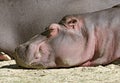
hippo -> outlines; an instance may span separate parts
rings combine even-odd
[[[20,66],[27,68],[61,68],[76,67],[91,66],[106,65],[113,62],[114,61],[118,60],[120,57],[119,52],[120,54],[120,8],[119,6],[115,6],[115,7],[95,12],[82,14],[78,14],[68,15],[62,18],[59,23],[52,23],[41,33],[32,38],[28,41],[27,42],[22,44],[16,48],[16,54],[15,59],[17,64]]]
[[[120,3],[119,0],[112,0],[108,1],[104,0],[103,1],[97,0],[91,0],[93,1],[87,0],[74,0],[76,1],[70,0],[0,0],[0,52],[4,52],[5,53],[0,53],[0,59],[4,60],[2,55],[7,54],[13,58],[14,58],[15,53],[14,52],[15,48],[19,45],[26,42],[27,41],[32,37],[35,35],[40,33],[43,32],[44,28],[50,24],[52,22],[58,22],[61,18],[62,17],[67,14],[79,13],[83,13],[96,11],[109,8],[119,3]],[[103,4],[107,2],[107,6],[106,4]]]

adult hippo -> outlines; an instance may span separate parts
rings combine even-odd
[[[116,7],[96,12],[92,13],[81,14],[75,15],[69,15],[64,17],[58,24],[54,23],[52,24],[48,27],[46,29],[41,35],[37,35],[34,37],[29,41],[23,44],[16,48],[16,57],[15,59],[18,65],[29,68],[52,68],[65,67],[84,66],[90,66],[105,65],[110,63],[120,58],[120,11],[120,7]]]
[[[20,44],[25,42],[33,36],[43,31],[45,29],[43,28],[47,26],[51,23],[49,22],[56,22],[60,20],[60,18],[67,14],[80,13],[90,12],[104,9],[109,8],[119,3],[120,3],[119,0],[108,0],[110,1],[105,0],[99,1],[101,0],[74,0],[76,1],[70,0],[0,0],[0,52],[5,52],[6,53],[11,56],[14,57],[14,53],[15,47],[16,47]],[[106,2],[107,4],[107,5],[105,4]],[[0,53],[1,56],[3,53],[2,54]],[[1,59],[4,57],[0,58]]]

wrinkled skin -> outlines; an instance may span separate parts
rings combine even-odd
[[[32,37],[37,34],[42,32],[46,26],[47,26],[52,22],[58,22],[64,15],[78,13],[83,13],[96,11],[109,8],[119,3],[120,3],[120,1],[118,0],[97,0],[74,0],[76,1],[70,0],[0,0],[0,52],[4,52],[12,57],[14,57],[14,51],[15,49],[18,45],[27,41]],[[108,4],[105,4],[106,3]]]
[[[39,35],[38,35],[27,42],[23,44],[22,44],[16,48],[16,60],[17,64],[23,67],[30,68],[52,68],[65,67],[84,66],[90,66],[105,65],[110,63],[120,58],[120,54],[119,56],[120,50],[120,9],[119,7],[115,7],[109,9],[92,13],[83,14],[79,15],[69,15],[64,17],[59,23],[59,24],[54,23],[47,27],[45,31]]]

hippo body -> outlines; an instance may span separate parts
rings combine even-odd
[[[45,31],[38,35],[37,35],[27,42],[23,44],[22,44],[16,48],[16,57],[15,59],[18,65],[28,68],[54,68],[65,67],[84,66],[89,66],[106,65],[120,58],[120,54],[119,56],[120,50],[120,7],[113,7],[115,8],[111,8],[104,10],[100,11],[91,13],[80,14],[74,15],[70,15],[63,17],[63,19],[58,23],[54,23],[49,26],[45,29]]]
[[[87,0],[75,0],[77,1],[69,0],[0,0],[0,52],[4,52],[13,57],[14,57],[14,51],[16,47],[20,44],[25,42],[33,36],[43,31],[45,27],[49,25],[51,21],[52,22],[57,22],[61,19],[60,18],[67,14],[80,13],[90,12],[100,10],[109,8],[119,3],[119,0],[112,0],[108,1],[104,0],[102,2],[99,0],[91,0],[93,1]],[[107,5],[103,3],[107,2]]]

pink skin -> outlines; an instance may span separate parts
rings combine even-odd
[[[17,48],[17,52],[20,56],[20,49],[21,47],[23,51],[23,46],[27,46],[27,44],[29,44],[28,49],[27,48],[26,52],[28,54],[24,55],[24,58],[26,55],[26,65],[28,62],[30,66],[32,63],[32,66],[35,65],[41,64],[45,66],[45,68],[48,67],[64,67],[77,66],[82,64],[89,60],[93,57],[95,46],[95,39],[94,34],[91,34],[89,39],[88,37],[88,40],[87,47],[85,46],[86,41],[84,37],[82,37],[82,34],[78,34],[82,23],[81,24],[76,24],[78,23],[79,23],[77,19],[77,23],[74,25],[71,26],[74,26],[68,29],[66,26],[66,28],[62,25],[56,24],[52,24],[49,26],[49,30],[51,31],[48,37],[49,38],[42,42],[39,41],[41,40],[37,40],[36,41],[37,37],[35,37],[36,39],[33,38],[33,39]],[[46,63],[49,59],[50,58],[49,55],[53,53],[50,52],[50,50],[51,46],[54,50],[55,54],[54,56],[55,60],[53,61],[52,62],[50,61],[48,65],[48,63]],[[64,38],[67,37],[67,41],[69,41],[70,42],[66,42],[66,38]],[[42,56],[39,55],[40,51],[42,55]],[[17,63],[20,65],[22,65],[19,62]],[[62,35],[65,37],[63,38]],[[31,42],[31,44],[28,43]],[[39,36],[38,38],[40,39]],[[49,46],[50,48],[48,48]],[[64,36],[63,34],[64,33]],[[16,59],[17,61],[17,58]],[[51,62],[51,65],[50,63]]]
[[[2,52],[0,52],[0,61],[7,61],[12,59],[6,54]]]
[[[93,14],[77,15],[73,15],[67,16],[62,19],[59,24],[54,23],[49,26],[43,33],[40,33],[45,36],[43,36],[39,35],[33,38],[26,43],[21,45],[17,48],[16,49],[16,58],[15,58],[18,65],[29,68],[52,68],[65,67],[84,66],[90,66],[105,65],[110,63],[120,58],[120,34],[120,21],[120,14],[119,16],[120,9],[116,9],[112,11],[109,9],[102,12],[97,12]],[[113,18],[109,21],[109,17]],[[100,17],[99,19],[96,17]]]
[[[5,58],[1,53],[0,55],[0,61],[3,60],[5,60]]]
[[[47,35],[47,39],[43,39],[46,40],[42,42],[39,40],[40,38],[39,36],[32,39],[28,42],[22,45],[16,49],[17,51],[17,56],[21,57],[21,53],[19,52],[22,52],[23,48],[21,47],[27,46],[24,48],[29,47],[26,51],[25,55],[22,53],[24,57],[26,59],[22,61],[23,63],[22,65],[21,65],[20,61],[17,61],[18,58],[16,58],[16,60],[18,64],[22,66],[23,66],[24,63],[27,64],[29,64],[30,68],[32,65],[32,68],[36,68],[36,65],[39,69],[39,65],[42,66],[40,65],[44,66],[44,68],[61,67],[68,67],[75,66],[79,66],[84,63],[92,59],[93,55],[94,55],[95,45],[95,37],[94,33],[89,35],[88,41],[85,40],[87,39],[83,37],[82,34],[77,34],[81,32],[81,27],[82,29],[83,24],[81,20],[75,19],[76,21],[75,23],[69,26],[71,28],[66,27],[62,25],[56,24],[51,24],[48,29],[50,30],[50,34]],[[50,54],[53,57],[55,58],[50,60]],[[50,52],[50,48],[52,48],[53,51]],[[38,54],[41,53],[41,56]],[[67,42],[66,40],[67,37]],[[87,48],[86,46],[87,44]]]

